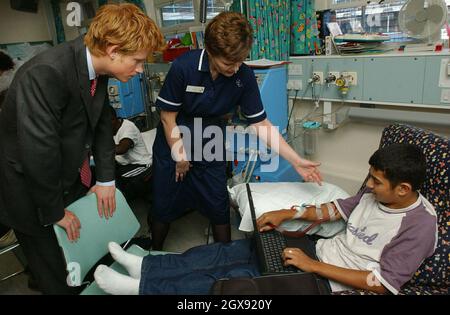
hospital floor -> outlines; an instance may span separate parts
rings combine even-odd
[[[182,252],[194,246],[206,244],[207,240],[208,220],[196,211],[192,211],[179,218],[172,225],[165,243],[165,250],[173,252]],[[37,295],[42,294],[38,291],[32,290],[28,288],[28,277],[26,273],[22,273],[0,283],[0,295],[19,295],[23,294],[30,295]],[[130,205],[140,222],[141,227],[137,235],[144,235],[148,230],[146,219],[149,205],[143,200],[132,201]],[[0,278],[3,278],[3,275],[9,274],[21,268],[20,262],[12,252],[9,252],[0,256]],[[232,239],[240,239],[246,236],[237,229],[237,219],[232,211],[231,213],[232,231]],[[212,235],[209,241],[212,242]]]

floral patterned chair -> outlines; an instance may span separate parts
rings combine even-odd
[[[403,286],[399,294],[412,295],[449,294],[449,273],[450,269],[449,260],[449,250],[450,240],[448,230],[450,224],[449,220],[450,212],[450,183],[449,179],[450,157],[450,140],[425,130],[411,126],[399,124],[394,124],[384,128],[381,139],[380,148],[395,143],[407,143],[414,144],[422,149],[427,159],[427,173],[425,182],[420,191],[434,206],[438,217],[438,245],[433,255],[424,261],[410,281]],[[350,291],[335,292],[334,294],[343,295],[354,295],[375,294],[370,292],[362,290],[354,290]]]

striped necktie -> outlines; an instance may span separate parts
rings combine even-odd
[[[91,80],[91,84],[90,91],[91,96],[94,96],[96,91],[97,83],[97,78],[93,79],[95,80]]]
[[[92,177],[92,173],[90,168],[89,157],[89,153],[88,155],[85,160],[84,160],[80,170],[80,175],[81,183],[88,188],[91,186]],[[95,80],[91,80],[90,93],[92,97],[95,95],[97,84],[97,78],[93,79]]]

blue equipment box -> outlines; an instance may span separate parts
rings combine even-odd
[[[288,122],[288,97],[286,87],[287,89],[287,70],[285,65],[278,67],[274,67],[266,69],[254,69],[254,71],[259,88],[262,100],[268,119],[271,121],[273,125],[279,127],[279,132],[285,135]]]
[[[145,94],[142,83],[143,79],[143,74],[138,74],[128,81],[129,82],[124,83],[114,78],[110,78],[108,84],[108,92],[110,105],[117,110],[117,116],[123,118],[131,118],[136,116],[145,112],[145,104],[144,100]]]
[[[259,156],[255,162],[253,157],[250,152],[254,152],[262,149],[257,147],[258,141],[255,136],[243,135],[242,132],[228,130],[227,135],[227,150],[234,155],[235,160],[232,165],[232,174],[240,180],[249,178],[249,182],[295,182],[302,181],[302,179],[292,166],[281,156],[276,156],[276,160],[262,161]],[[254,69],[262,100],[268,118],[284,137],[287,137],[286,131],[288,122],[288,111],[287,78],[286,66],[274,67],[266,69]],[[263,171],[265,167],[269,166],[272,162],[276,167],[270,171]],[[241,136],[241,144],[236,138]],[[239,124],[239,119],[233,121]],[[245,125],[245,119],[240,123]]]

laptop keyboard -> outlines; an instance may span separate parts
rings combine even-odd
[[[280,232],[276,231],[267,231],[259,234],[261,238],[264,253],[265,257],[265,261],[267,265],[267,272],[272,273],[292,273],[299,272],[299,269],[293,266],[285,266],[283,261],[282,254],[283,250],[287,247],[287,242],[284,236]]]

